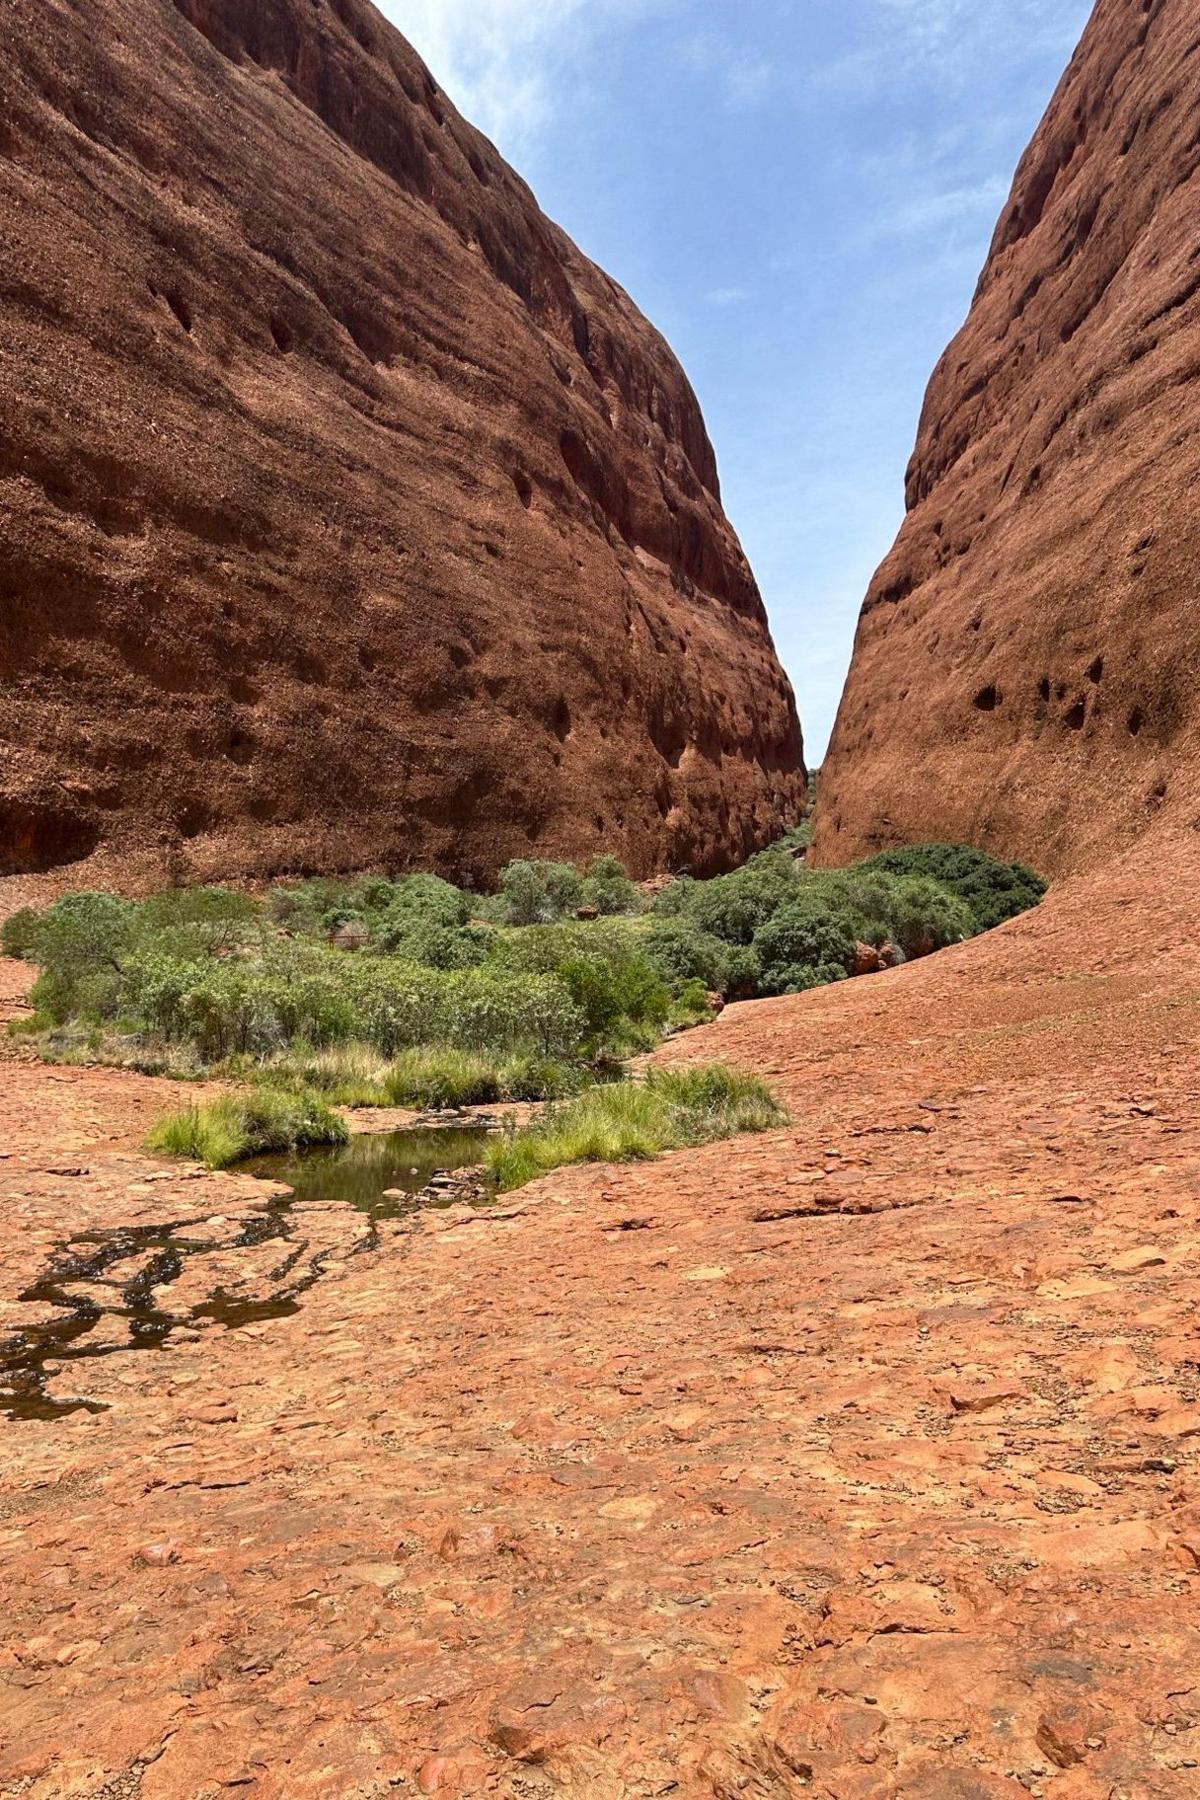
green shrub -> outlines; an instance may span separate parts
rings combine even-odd
[[[700,884],[691,876],[679,876],[668,883],[653,899],[650,909],[653,916],[660,919],[675,919],[688,914],[695,892]]]
[[[316,935],[322,931],[322,922],[327,914],[341,907],[353,907],[352,884],[331,878],[315,877],[298,884],[274,887],[267,894],[264,910],[269,921],[295,931]]]
[[[692,1029],[712,1021],[714,1013],[709,990],[703,981],[693,980],[682,984],[672,1003],[668,1023],[673,1030],[679,1031]]]
[[[911,846],[882,853],[863,866],[896,877],[923,876],[936,880],[968,905],[978,930],[988,930],[1038,904],[1047,892],[1047,883],[1022,862],[1005,862],[970,846],[937,843]]]
[[[451,927],[428,922],[417,922],[406,932],[393,934],[385,947],[392,955],[436,969],[450,970],[480,967],[488,960],[492,935],[487,928],[476,926]]]
[[[13,958],[34,960],[33,956],[42,915],[36,908],[25,907],[11,914],[0,927],[0,949],[5,955]]]
[[[586,1022],[561,980],[488,968],[443,972],[388,958],[355,958],[327,948],[298,943],[278,946],[260,957],[194,964],[144,953],[128,959],[120,983],[121,1011],[132,1023],[167,1039],[193,1043],[204,1061],[214,1063],[235,1055],[265,1057],[298,1040],[316,1049],[357,1039],[388,1057],[420,1044],[453,1043],[465,1049],[505,1053],[527,1052],[558,1059],[577,1054],[587,1034]]]
[[[640,957],[619,966],[598,957],[579,957],[561,964],[557,975],[586,1021],[588,1038],[599,1048],[607,1043],[620,1043],[626,1025],[653,1027],[657,1033],[665,1023],[670,1009],[670,994],[652,965]]]
[[[696,884],[691,892],[687,915],[698,928],[731,944],[747,945],[753,941],[755,934],[773,915],[797,896],[799,885],[796,868],[790,857],[766,853],[732,874]]]
[[[753,999],[760,994],[762,987],[762,969],[757,953],[752,946],[730,946],[725,992],[725,998],[737,1000]]]
[[[667,1150],[715,1141],[746,1131],[763,1131],[786,1122],[786,1115],[764,1084],[754,1078],[718,1066],[688,1070],[651,1071],[644,1083],[623,1083],[590,1089],[565,1105],[556,1106],[529,1128],[510,1131],[488,1148],[486,1161],[501,1191],[509,1191],[567,1164],[648,1160]]]
[[[914,959],[974,936],[977,929],[975,916],[967,904],[936,881],[921,875],[895,881],[892,899],[892,936],[907,958]]]
[[[510,863],[501,873],[498,909],[503,921],[514,926],[528,926],[553,922],[575,912],[582,903],[583,882],[579,870],[572,865],[545,861],[518,860]]]
[[[307,1146],[345,1144],[349,1138],[348,1126],[319,1099],[311,1094],[294,1094],[265,1087],[247,1095],[229,1095],[207,1106],[194,1106],[165,1117],[154,1126],[146,1141],[146,1148],[154,1153],[188,1157],[215,1169],[227,1167],[248,1157],[273,1151],[288,1151]]]
[[[582,905],[593,907],[603,916],[615,916],[640,911],[641,897],[638,889],[619,860],[612,855],[601,855],[594,858],[590,865],[581,890]]]
[[[591,1048],[651,1047],[668,1014],[670,995],[657,968],[647,954],[641,933],[631,924],[610,920],[588,924],[573,921],[547,926],[535,926],[499,936],[492,951],[493,966],[552,976],[563,985],[586,1020],[586,1038]]]
[[[137,923],[137,907],[105,892],[82,892],[61,898],[41,916],[34,945],[41,974],[31,995],[36,1009],[48,1012],[59,1024],[76,1015],[112,1017],[120,987],[123,961],[133,941]]]
[[[389,904],[380,919],[377,935],[380,948],[389,953],[402,953],[405,941],[418,933],[428,934],[434,930],[453,931],[466,925],[470,915],[470,903],[467,896],[455,886],[433,875],[415,874],[395,884]]]
[[[262,910],[260,903],[250,896],[218,887],[171,889],[150,897],[141,903],[137,911],[140,935],[154,934],[166,929],[193,925],[208,926],[240,925],[258,918]]]
[[[733,952],[731,947],[716,936],[702,930],[688,917],[669,917],[652,919],[641,940],[646,958],[674,993],[690,982],[701,982],[707,990],[727,993]]]
[[[857,866],[837,871],[804,872],[800,884],[800,897],[806,901],[819,901],[837,916],[858,941],[880,947],[892,938],[895,879],[881,872],[871,872]]]
[[[753,947],[761,966],[760,989],[769,995],[797,992],[826,981],[845,978],[855,963],[855,937],[845,920],[817,898],[806,896],[781,909],[756,932]]]

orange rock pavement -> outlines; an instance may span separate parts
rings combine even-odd
[[[1200,1128],[1194,848],[1172,845],[1053,896],[1039,912],[930,962],[800,998],[736,1008],[667,1054],[737,1060],[770,1076],[794,1109],[789,1129],[636,1168],[563,1172],[477,1216],[459,1210],[388,1225],[364,1248],[361,1215],[315,1208],[303,1226],[325,1269],[294,1316],[100,1359],[54,1382],[110,1407],[52,1422],[0,1421],[0,1795],[163,1797],[457,1795],[863,1800],[1153,1800],[1200,1795]],[[0,1320],[12,1329],[21,1288],[59,1241],[98,1222],[240,1216],[259,1203],[249,1177],[185,1177],[137,1149],[168,1083],[12,1061],[0,1066]]]

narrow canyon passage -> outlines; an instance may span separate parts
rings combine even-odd
[[[1200,1366],[1194,1323],[1200,1288],[1199,982],[1187,951],[1196,857],[1164,858],[1154,906],[1126,907],[1144,867],[1069,889],[1000,933],[918,966],[801,998],[740,1008],[673,1047],[677,1057],[724,1056],[769,1072],[793,1106],[790,1130],[628,1169],[564,1171],[481,1216],[462,1210],[381,1224],[378,1248],[354,1254],[362,1219],[317,1208],[307,1235],[324,1268],[291,1317],[173,1336],[162,1349],[96,1360],[86,1390],[106,1410],[49,1422],[1,1421],[0,1594],[7,1623],[0,1792],[49,1795],[653,1794],[971,1797],[1195,1794]],[[3,1330],[19,1330],[22,1292],[67,1230],[168,1219],[237,1223],[261,1198],[247,1176],[180,1177],[135,1148],[170,1083],[12,1062],[3,1069]]]

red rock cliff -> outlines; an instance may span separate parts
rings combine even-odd
[[[907,485],[908,518],[864,605],[850,677],[823,780],[816,854],[838,863],[896,841],[952,837],[1025,857],[1052,874],[1101,860],[1161,816],[1190,825],[1200,796],[1200,190],[1200,15],[1193,0],[1100,0],[1081,45],[1019,170],[966,326],[936,368]]]
[[[694,395],[672,354],[624,294],[556,229],[487,141],[462,121],[405,41],[363,0],[9,0],[0,13],[0,455],[0,874],[104,854],[162,857],[193,874],[424,864],[481,877],[512,855],[618,850],[643,874],[663,865],[713,869],[763,843],[797,815],[804,788],[799,727],[751,572],[720,505],[715,462]]]

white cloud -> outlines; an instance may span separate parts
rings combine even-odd
[[[708,304],[721,308],[725,308],[741,304],[750,300],[753,296],[752,291],[744,287],[730,286],[717,288],[708,292],[705,297]]]
[[[993,221],[1009,195],[1009,177],[996,175],[985,178],[969,186],[916,194],[893,208],[878,214],[872,222],[870,235],[873,239],[948,231],[964,220],[974,227],[981,218],[986,222]]]
[[[663,6],[665,0],[379,0],[381,8],[420,54],[457,108],[515,161],[528,157],[554,115],[575,101],[586,82],[587,56],[600,35]]]

